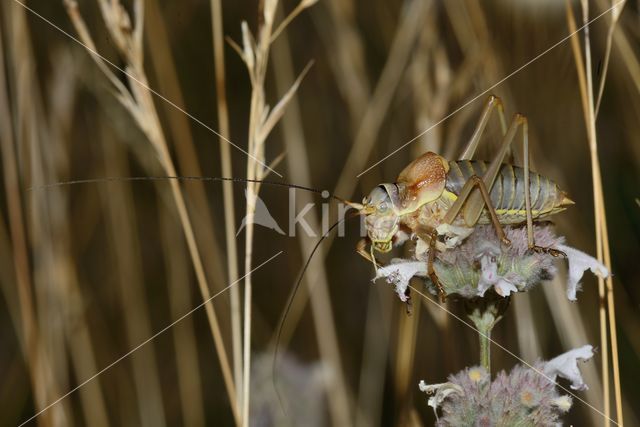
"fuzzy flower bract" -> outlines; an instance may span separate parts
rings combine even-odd
[[[457,294],[466,298],[483,297],[487,291],[492,290],[499,295],[505,297],[513,293],[526,291],[542,281],[551,279],[556,275],[555,257],[549,254],[529,251],[526,227],[505,227],[504,230],[511,243],[508,247],[501,243],[491,225],[482,225],[477,227],[461,244],[453,248],[436,252],[434,270],[447,294]],[[569,267],[569,274],[567,284],[567,298],[575,301],[580,279],[587,269],[603,277],[609,274],[603,265],[589,255],[565,245],[564,238],[557,236],[549,223],[534,223],[534,236],[536,245],[557,249],[566,254]],[[392,259],[389,265],[379,268],[375,279],[382,278],[394,286],[401,300],[406,301],[406,290],[412,277],[420,277],[425,278],[430,291],[435,294],[436,289],[428,278],[427,269],[428,246],[418,238],[413,256],[409,259]]]
[[[437,419],[436,426],[513,426],[557,426],[560,422],[560,417],[570,409],[572,402],[571,396],[560,394],[555,382],[558,376],[571,381],[571,388],[578,390],[587,389],[577,366],[578,360],[589,360],[593,355],[593,348],[589,344],[565,353],[547,362],[537,362],[533,368],[523,365],[516,365],[509,374],[503,371],[497,374],[493,381],[485,368],[477,366],[466,369],[449,377],[446,383],[428,385],[422,380],[419,385],[420,390],[429,395],[428,403],[434,410]],[[440,417],[437,410],[441,411]]]

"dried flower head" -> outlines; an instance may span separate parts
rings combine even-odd
[[[437,251],[434,265],[434,269],[447,294],[457,294],[466,298],[482,297],[488,290],[492,290],[499,295],[505,297],[512,293],[526,291],[542,281],[551,279],[556,273],[554,262],[557,258],[549,254],[529,251],[526,227],[505,227],[504,230],[512,245],[507,247],[500,242],[492,226],[488,225],[480,225],[459,246],[443,251]],[[534,237],[537,245],[557,249],[567,254],[569,266],[569,277],[567,285],[567,297],[571,300],[575,300],[579,281],[587,269],[606,278],[608,270],[595,259],[582,252],[564,245],[564,238],[556,235],[549,223],[534,223]],[[415,276],[425,278],[430,291],[435,294],[436,290],[427,275],[428,245],[418,238],[413,257],[409,259],[393,259],[389,265],[378,269],[376,279],[381,277],[396,287],[396,291],[402,300],[406,302],[406,291],[410,279]]]
[[[572,402],[570,397],[559,393],[555,383],[558,376],[570,380],[572,389],[585,390],[586,386],[577,367],[577,360],[589,360],[593,355],[593,349],[589,344],[561,355],[547,362],[536,362],[534,369],[523,365],[516,365],[510,373],[500,372],[493,381],[485,368],[479,366],[468,368],[450,377],[448,382],[429,386],[422,380],[419,385],[420,390],[430,395],[428,403],[435,411],[438,426],[482,425],[499,426],[555,426],[559,424],[561,416],[570,409]],[[437,416],[440,408],[442,416]]]

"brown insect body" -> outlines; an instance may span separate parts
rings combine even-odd
[[[404,228],[414,235],[426,234],[432,230],[438,230],[467,182],[475,176],[482,179],[490,163],[474,160],[446,161],[443,157],[431,152],[427,152],[409,164],[400,174],[394,184],[381,184],[364,200],[365,210],[369,209],[366,222],[370,238],[375,249],[380,252],[389,252],[393,243],[400,243],[405,239],[398,239],[396,235]],[[524,168],[502,163],[495,181],[489,193],[490,199],[500,224],[507,225],[519,224],[526,221]],[[573,203],[561,189],[551,180],[536,173],[530,172],[529,189],[531,200],[531,211],[533,219],[541,219],[560,212]],[[490,224],[491,220],[488,210],[485,206],[476,223],[468,224],[463,215],[458,215],[451,224],[454,228],[467,229],[469,234],[475,224]]]
[[[533,230],[535,221],[560,212],[573,203],[553,181],[529,170],[528,125],[527,117],[515,113],[510,125],[506,124],[502,102],[498,97],[489,96],[474,131],[458,160],[450,162],[435,153],[427,152],[409,164],[399,175],[395,183],[378,185],[363,201],[363,205],[356,206],[364,216],[369,238],[359,241],[357,252],[372,262],[376,268],[379,263],[374,256],[375,252],[389,252],[393,245],[402,243],[409,238],[417,238],[427,256],[427,273],[443,301],[446,295],[433,267],[436,252],[457,247],[472,233],[477,225],[492,224],[499,240],[508,247],[511,243],[503,230],[504,225],[526,224],[529,251],[557,256],[565,256],[563,252],[555,248],[536,246]],[[498,112],[503,138],[492,162],[471,160],[493,112]],[[522,130],[523,168],[504,163],[518,130]]]

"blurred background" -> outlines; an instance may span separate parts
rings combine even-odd
[[[0,7],[0,132],[3,178],[0,226],[0,425],[17,425],[68,392],[246,273],[246,230],[235,236],[246,210],[245,185],[234,185],[225,198],[221,183],[152,181],[136,182],[111,181],[26,190],[59,181],[105,177],[177,175],[246,177],[253,165],[244,153],[220,140],[210,129],[218,130],[244,150],[249,150],[252,82],[241,58],[222,34],[242,46],[241,21],[255,34],[263,23],[259,1],[122,2],[131,19],[101,13],[117,2],[96,0],[69,6],[75,27],[62,1],[31,1],[5,0]],[[527,115],[534,170],[558,182],[577,204],[553,220],[569,245],[596,256],[592,168],[578,68],[584,73],[584,31],[576,35],[582,62],[568,39],[515,74],[510,74],[570,34],[567,5],[560,1],[321,0],[316,4],[286,0],[278,3],[275,28],[293,9],[302,11],[273,42],[261,86],[267,104],[276,106],[309,61],[315,61],[274,130],[256,152],[284,178],[269,174],[268,179],[312,186],[359,202],[378,182],[391,182],[408,162],[429,149],[453,160],[470,136],[489,93],[502,97],[508,118],[517,111]],[[288,295],[317,237],[281,235],[258,225],[252,237],[251,268],[284,251],[252,274],[250,425],[432,425],[436,418],[416,384],[445,382],[448,375],[478,363],[477,334],[437,306],[414,295],[412,316],[387,284],[372,284],[373,267],[354,252],[359,236],[358,221],[349,222],[345,237],[327,239],[311,264],[283,330],[275,378],[287,412],[283,414],[271,379],[275,336]],[[241,282],[213,299],[210,311],[201,308],[40,415],[31,425],[234,425],[233,402],[242,400],[240,328],[244,302]],[[638,426],[640,391],[639,235],[640,95],[640,19],[637,1],[628,1],[615,21],[608,12],[590,26],[591,74],[596,100],[601,77],[607,72],[596,128],[612,266],[619,365],[625,424]],[[545,360],[589,342],[599,349],[595,358],[581,366],[590,389],[577,395],[604,412],[602,356],[613,352],[601,343],[598,282],[586,273],[576,304],[566,301],[562,261],[558,279],[516,296],[492,338],[526,361]],[[283,229],[290,219],[289,191],[263,185],[260,196]],[[577,399],[564,421],[568,425],[604,425],[604,417]],[[323,198],[296,191],[296,213],[308,203],[316,202],[305,218],[315,230],[320,230]],[[496,120],[491,123],[477,158],[490,160],[500,136]],[[97,51],[121,70],[106,65],[61,31],[77,36],[84,27]],[[510,370],[518,361],[497,347],[492,348],[493,371]],[[612,6],[607,0],[588,1],[590,20]],[[361,172],[420,133],[420,138],[359,177]],[[608,371],[611,418],[616,419],[613,371]],[[580,1],[568,3],[578,27],[584,24]],[[139,41],[123,55],[121,33]],[[462,304],[451,297],[447,309],[463,315]],[[225,78],[216,73],[214,51],[219,65],[223,53]],[[144,28],[139,25],[134,9],[144,13]],[[141,82],[171,102],[150,93]]]

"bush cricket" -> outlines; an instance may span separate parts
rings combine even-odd
[[[435,252],[454,248],[474,231],[474,227],[479,224],[493,224],[498,237],[506,246],[510,244],[503,230],[503,225],[516,225],[526,222],[529,250],[548,253],[554,256],[565,256],[562,252],[556,249],[537,246],[534,241],[532,229],[533,220],[542,219],[564,210],[574,202],[551,179],[529,171],[527,118],[519,114],[515,115],[508,129],[505,124],[503,105],[499,98],[492,96],[487,101],[472,137],[458,160],[448,161],[434,152],[427,152],[409,164],[399,175],[395,183],[383,183],[374,188],[363,201],[362,205],[353,204],[364,215],[368,236],[358,243],[357,252],[378,267],[375,252],[384,253],[410,239],[419,239],[428,244],[428,275],[438,290],[440,298],[443,302],[446,296],[433,268]],[[501,123],[503,138],[497,155],[490,163],[472,159],[481,137],[492,114],[496,109]],[[524,167],[503,163],[519,128],[522,128]]]

